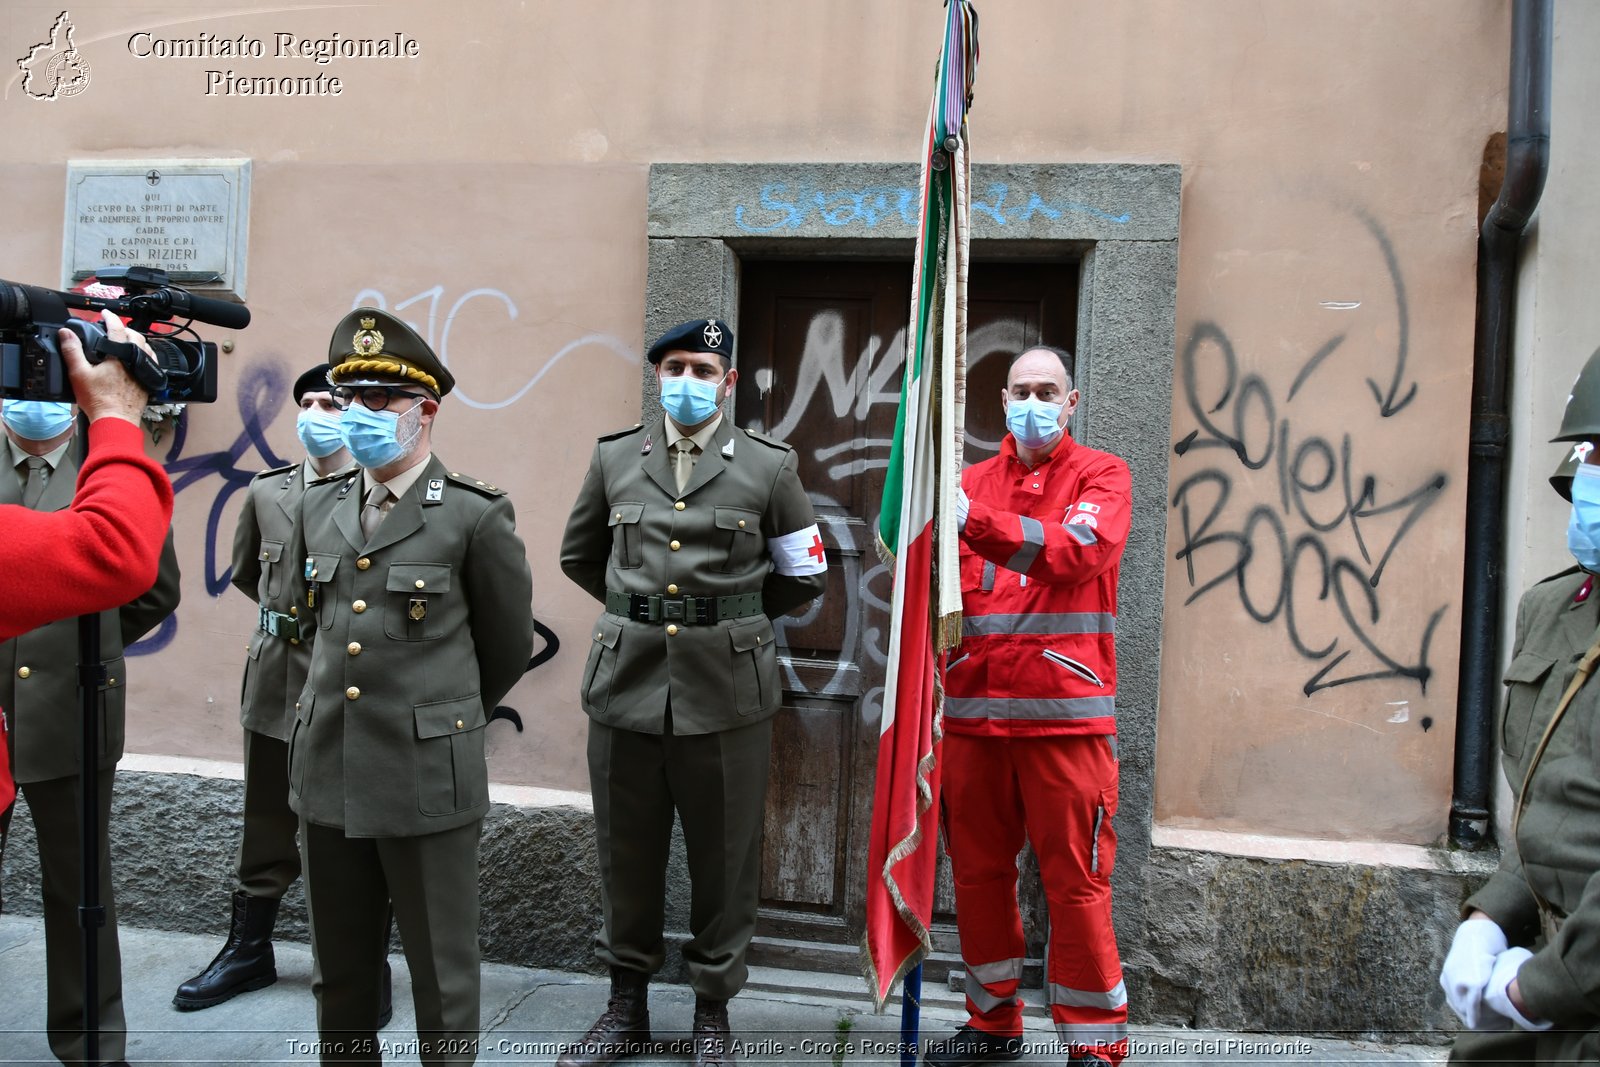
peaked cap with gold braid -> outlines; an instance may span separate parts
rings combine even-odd
[[[456,381],[424,339],[402,321],[388,312],[369,307],[358,307],[345,316],[335,328],[329,346],[329,378],[335,386],[418,384],[425,387],[437,397],[448,395]]]

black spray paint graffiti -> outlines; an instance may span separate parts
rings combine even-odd
[[[1398,549],[1449,483],[1443,470],[1423,477],[1407,490],[1386,493],[1380,473],[1357,462],[1357,439],[1347,431],[1336,441],[1298,430],[1288,410],[1314,376],[1347,338],[1342,332],[1323,343],[1304,361],[1281,403],[1260,373],[1240,374],[1233,342],[1218,324],[1201,321],[1192,330],[1179,362],[1184,404],[1198,427],[1173,446],[1180,457],[1216,450],[1232,455],[1185,477],[1172,494],[1182,540],[1174,558],[1185,565],[1190,605],[1213,591],[1232,589],[1249,618],[1264,626],[1281,622],[1295,652],[1317,666],[1302,686],[1305,695],[1348,684],[1389,679],[1414,680],[1424,694],[1433,672],[1428,659],[1433,635],[1448,605],[1435,609],[1417,634],[1379,635],[1384,606],[1379,587]],[[1418,395],[1418,383],[1405,381],[1409,328],[1404,283],[1391,244],[1377,222],[1361,214],[1360,219],[1377,242],[1389,273],[1399,322],[1392,374],[1386,384],[1366,377],[1380,420],[1403,412]],[[1260,500],[1239,520],[1224,517],[1240,472],[1270,469],[1276,474],[1276,500]],[[1314,607],[1332,600],[1339,622],[1312,635]],[[1218,383],[1212,395],[1201,397],[1201,379]],[[1355,553],[1341,552],[1334,535],[1355,547]]]
[[[283,466],[291,461],[276,454],[264,432],[287,402],[292,404],[290,379],[286,370],[275,363],[261,363],[247,370],[240,379],[236,394],[239,433],[227,449],[186,457],[189,411],[179,418],[163,465],[172,481],[175,497],[195,488],[213,490],[206,522],[203,575],[206,593],[215,598],[230,588],[232,531],[223,529],[222,519],[234,495],[248,486],[260,470]],[[168,617],[157,629],[126,650],[128,656],[150,655],[168,647],[177,634],[179,623],[177,614]],[[535,618],[536,651],[524,672],[531,672],[556,656],[560,641],[554,631]],[[510,719],[521,732],[520,716],[512,709],[500,706],[493,717]]]

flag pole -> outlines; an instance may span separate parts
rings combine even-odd
[[[901,1067],[916,1067],[918,1056],[922,968],[923,964],[919,963],[905,975],[902,984],[901,1057]]]

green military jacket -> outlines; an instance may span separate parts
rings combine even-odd
[[[433,456],[420,477],[393,506],[369,544],[361,532],[362,480],[358,471],[309,485],[302,498],[291,557],[302,562],[294,581],[301,617],[316,627],[308,679],[297,700],[289,751],[290,805],[303,819],[358,837],[418,836],[463,826],[482,817],[489,805],[485,746],[486,718],[526,670],[534,643],[530,571],[511,503],[500,489],[452,472]]]
[[[297,617],[299,610],[294,577],[302,562],[288,557],[294,522],[306,484],[307,464],[303,462],[262,472],[249,484],[234,536],[232,558],[232,584],[253,600],[258,623],[248,644],[241,696],[241,724],[247,730],[287,742],[294,719],[294,702],[304,684],[310,662],[311,639],[315,631],[309,625],[298,638],[272,635],[259,626],[260,609]]]
[[[564,573],[603,604],[608,593],[706,597],[761,593],[762,613],[703,625],[639,621],[606,610],[595,623],[581,691],[584,710],[598,723],[644,733],[662,733],[670,696],[673,733],[698,734],[737,728],[773,715],[782,700],[771,620],[821,595],[825,580],[823,549],[810,502],[798,478],[796,457],[787,445],[737,428],[726,415],[680,494],[673,473],[663,419],[600,439],[565,531],[560,559]]]
[[[78,708],[78,621],[74,618],[53,622],[0,644],[0,706],[9,714],[15,780],[26,783],[69,777],[79,774],[82,728]],[[157,579],[150,591],[121,608],[101,613],[101,659],[107,673],[100,709],[98,768],[112,769],[123,754],[125,731],[125,686],[128,677],[123,649],[153,629],[175,610],[180,600],[180,571],[170,530],[160,560]],[[53,512],[68,509],[76,492],[78,465],[69,448],[44,490],[36,510]],[[22,494],[17,479],[0,470],[0,504],[20,504]]]
[[[1500,868],[1463,908],[1483,910],[1504,929],[1512,943],[1533,944],[1538,930],[1536,906],[1527,881],[1566,918],[1553,944],[1535,944],[1535,955],[1521,967],[1517,978],[1531,1018],[1551,1020],[1575,1041],[1591,1040],[1600,1024],[1600,678],[1592,678],[1578,693],[1557,727],[1533,777],[1529,800],[1515,841],[1503,842]],[[1545,580],[1526,592],[1519,607],[1513,658],[1504,678],[1508,690],[1502,722],[1503,766],[1514,797],[1520,792],[1530,760],[1581,658],[1600,634],[1600,589],[1585,590],[1585,575],[1575,569]]]

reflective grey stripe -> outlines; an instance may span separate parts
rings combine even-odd
[[[1081,523],[1069,523],[1064,527],[1067,532],[1085,546],[1096,544],[1098,540],[1093,528]]]
[[[1092,834],[1091,862],[1090,867],[1091,873],[1098,873],[1099,869],[1098,862],[1098,839],[1105,812],[1104,807],[1100,805],[1097,809]]]
[[[1118,985],[1108,992],[1099,992],[1080,990],[1052,983],[1048,986],[1049,1003],[1062,1006],[1098,1008],[1109,1010],[1126,1007],[1127,1001],[1125,983],[1119,981]]]
[[[964,637],[974,636],[1032,634],[1114,634],[1116,622],[1115,614],[1100,612],[1068,612],[1060,613],[997,614],[989,615],[963,615],[962,630]]]
[[[1024,544],[1005,565],[1007,569],[1017,573],[1026,574],[1044,546],[1044,529],[1042,523],[1030,517],[1019,515]]]
[[[1119,753],[1117,737],[1114,735],[1104,735],[1107,743],[1109,747],[1111,756],[1114,760],[1119,759]]]
[[[1109,696],[1070,698],[1013,698],[953,697],[946,696],[944,706],[944,713],[947,718],[968,719],[986,718],[1001,719],[1074,719],[1115,716],[1114,698]]]
[[[991,561],[985,561],[983,572],[981,589],[984,591],[992,591],[994,587],[997,568],[996,564]]]
[[[1013,1002],[1015,997],[998,997],[989,993],[969,970],[965,979],[964,990],[966,995],[980,1013],[987,1014]]]
[[[1020,958],[1011,958],[984,964],[965,964],[969,982],[974,978],[984,983],[991,983],[1009,980],[1020,980],[1023,970],[1024,960]]]
[[[1055,1025],[1058,1036],[1062,1041],[1072,1046],[1089,1046],[1110,1045],[1126,1040],[1128,1035],[1126,1023],[1112,1025],[1057,1023]]]

